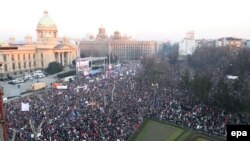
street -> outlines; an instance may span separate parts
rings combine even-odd
[[[50,84],[55,81],[54,75],[51,75],[53,76],[49,76],[44,78],[29,80],[26,81],[26,82],[13,85],[14,84],[8,84],[8,81],[4,82],[2,82],[1,80],[0,85],[2,88],[3,86],[4,98],[6,97],[13,96],[12,92],[13,93],[19,93],[19,94],[28,90],[31,89],[32,84],[37,83],[37,81],[39,82],[43,82],[47,84],[47,88],[48,87],[52,86]],[[18,85],[20,85],[20,88],[18,88]]]

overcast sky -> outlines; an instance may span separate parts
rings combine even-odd
[[[31,34],[35,40],[36,36],[36,27],[40,18],[43,16],[43,11],[47,10],[50,16],[57,25],[59,36],[67,36],[72,37],[85,38],[87,33],[93,33],[95,36],[98,31],[98,28],[102,25],[106,28],[106,32],[110,35],[116,30],[133,37],[134,39],[147,40],[165,40],[180,41],[185,35],[185,33],[191,30],[195,32],[195,38],[217,38],[225,36],[230,36],[250,39],[250,0],[0,0],[0,40],[7,40],[9,36],[14,36],[18,40],[22,40],[26,34]]]

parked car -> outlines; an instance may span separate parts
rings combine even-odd
[[[33,80],[34,78],[30,75],[25,75],[24,78],[24,80]]]
[[[15,79],[11,76],[7,75],[8,80],[12,80]]]
[[[18,79],[14,79],[16,80],[16,84],[20,83],[24,83],[25,81],[23,79],[19,78]]]
[[[47,77],[43,74],[38,74],[38,76],[37,74],[38,78],[42,78]]]
[[[16,84],[16,80],[12,80],[7,83],[9,84]]]
[[[5,77],[4,78],[0,78],[0,81],[8,81],[9,79]]]

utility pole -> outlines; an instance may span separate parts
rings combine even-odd
[[[1,125],[0,129],[1,127],[0,132],[0,140],[3,141],[8,141],[8,138],[7,140],[8,136],[7,127],[6,122],[4,108],[3,98],[4,92],[3,94],[3,89],[1,86],[0,91],[0,119]]]
[[[112,91],[112,101],[113,103],[113,99],[115,87],[115,80],[114,83]]]

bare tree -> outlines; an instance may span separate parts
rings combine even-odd
[[[44,118],[37,128],[34,127],[34,122],[33,124],[31,119],[29,122],[30,126],[33,133],[34,133],[34,137],[36,141],[38,140],[38,134],[41,133],[41,128],[44,122]]]
[[[15,130],[14,128],[12,137],[11,141],[15,141],[16,133],[16,128]]]

